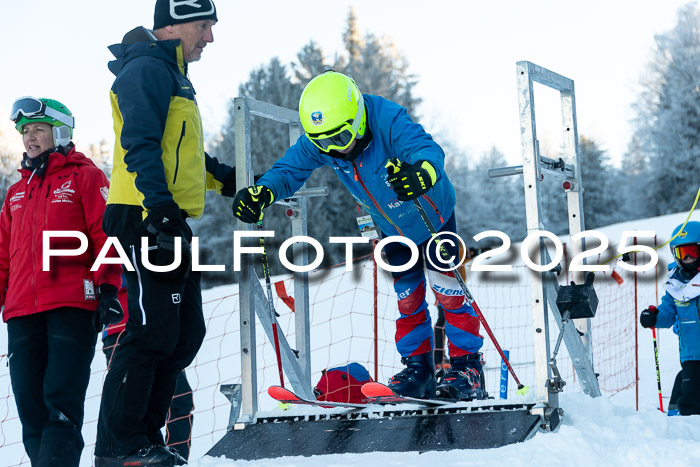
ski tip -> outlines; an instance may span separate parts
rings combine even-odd
[[[526,386],[521,384],[516,392],[516,394],[521,396],[526,394],[529,390],[530,389],[529,386]]]
[[[290,399],[290,396],[292,396],[291,399],[294,399],[293,394],[288,390],[280,386],[273,386],[275,385],[269,387],[267,391],[269,396],[277,400],[284,399]]]
[[[385,385],[381,383],[375,382],[368,382],[361,387],[361,391],[365,397],[372,398],[380,397],[385,396],[392,396],[396,395],[392,389]]]

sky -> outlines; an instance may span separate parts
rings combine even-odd
[[[214,137],[226,120],[226,106],[252,71],[275,56],[289,64],[304,45],[314,39],[329,57],[342,51],[342,37],[350,7],[355,7],[360,31],[391,39],[409,62],[409,71],[418,78],[416,94],[424,100],[417,112],[426,129],[452,141],[468,157],[477,156],[494,146],[504,153],[509,163],[519,163],[521,154],[515,66],[516,61],[527,60],[575,80],[579,134],[592,138],[619,163],[631,135],[632,104],[636,99],[640,79],[651,55],[655,36],[675,26],[677,10],[686,0],[601,0],[577,1],[547,0],[478,2],[469,0],[422,1],[364,0],[242,2],[238,0],[216,0],[219,22],[214,29],[215,42],[206,47],[202,60],[189,67],[208,136]],[[9,113],[14,98],[26,95],[54,97],[69,106],[77,120],[74,140],[80,149],[105,139],[111,148],[114,140],[108,92],[114,78],[106,66],[112,57],[106,46],[121,41],[123,34],[137,25],[152,27],[154,0],[61,0],[34,0],[26,2],[0,1],[0,61],[3,65],[0,90],[0,115]],[[559,144],[560,122],[558,97],[553,91],[537,86],[535,92],[540,147],[555,151]],[[1,132],[12,134],[10,121],[0,118]]]

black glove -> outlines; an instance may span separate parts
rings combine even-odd
[[[100,332],[104,327],[121,322],[124,317],[124,312],[118,299],[118,289],[114,285],[108,284],[103,284],[98,287],[99,293],[99,301],[98,306],[93,316],[93,328],[96,332]]]
[[[433,166],[427,161],[419,161],[414,164],[403,163],[396,158],[392,158],[386,165],[388,176],[388,181],[397,195],[397,198],[402,201],[406,201],[415,199],[426,193],[436,182],[437,175]]]
[[[645,328],[655,328],[656,324],[658,312],[657,308],[655,306],[651,306],[640,313],[640,324]]]
[[[261,185],[257,185],[242,189],[237,193],[232,206],[234,216],[246,223],[256,223],[262,220],[263,215],[262,210],[273,203],[274,197],[270,189]]]
[[[156,246],[155,255],[149,255],[149,259],[152,264],[159,266],[170,266],[175,260],[175,242],[181,243],[181,258],[180,265],[172,271],[153,273],[166,280],[181,280],[188,277],[191,269],[191,247],[185,233],[185,222],[179,207],[176,203],[169,203],[150,210],[148,215],[142,224],[145,230],[156,237]]]

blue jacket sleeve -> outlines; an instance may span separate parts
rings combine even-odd
[[[390,136],[391,144],[395,151],[413,164],[421,160],[426,160],[435,168],[438,181],[444,174],[444,163],[445,155],[442,149],[424,129],[420,124],[413,122],[405,108],[397,106],[400,110],[396,114],[391,122],[390,131]]]
[[[657,308],[658,311],[656,325],[657,328],[668,328],[673,326],[677,319],[677,311],[674,299],[669,293],[666,293],[662,299],[661,304]]]
[[[128,171],[136,174],[135,183],[136,187],[144,196],[143,203],[147,210],[174,201],[169,190],[162,159],[162,151],[161,142],[163,137],[170,101],[172,86],[172,78],[168,70],[155,59],[143,57],[132,61],[116,80],[113,89],[118,98],[118,105],[123,121],[120,144],[126,151],[124,159]]]
[[[295,193],[306,181],[311,175],[314,170],[326,164],[316,147],[303,134],[269,170],[260,178],[256,184],[265,186],[271,190],[274,195],[274,200],[284,199],[289,197]]]

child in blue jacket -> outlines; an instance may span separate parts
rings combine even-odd
[[[668,328],[673,326],[679,337],[681,367],[680,394],[678,398],[678,408],[681,415],[700,414],[700,307],[699,303],[700,291],[700,222],[692,221],[673,230],[673,239],[670,244],[676,264],[670,273],[665,285],[666,292],[659,306],[646,308],[640,315],[640,324],[646,328]]]
[[[418,245],[421,258],[409,271],[392,272],[400,315],[397,320],[395,340],[406,368],[390,379],[390,386],[399,394],[414,397],[434,397],[436,389],[433,334],[425,294],[426,277],[423,270],[423,260],[427,254],[435,265],[442,266],[432,248],[426,248],[432,237],[411,200],[418,199],[437,231],[457,233],[454,213],[455,191],[444,170],[444,151],[421,126],[412,121],[405,108],[381,97],[361,94],[355,82],[345,74],[329,71],[313,78],[303,91],[299,106],[300,119],[306,133],[252,186],[239,191],[233,203],[234,215],[244,222],[255,223],[262,219],[262,210],[277,200],[291,197],[318,167],[329,165],[356,200],[372,217],[384,236],[403,236]],[[480,352],[483,340],[479,333],[480,323],[452,272],[442,272],[426,261],[431,286],[445,312],[446,326],[452,370],[442,377],[440,384],[450,386],[440,393],[463,399],[484,398]],[[396,242],[387,244],[384,250],[390,265],[405,265],[412,256],[408,246]],[[397,173],[388,174],[386,166],[390,159],[397,159],[402,163]],[[452,245],[447,251],[457,259],[457,245]]]

